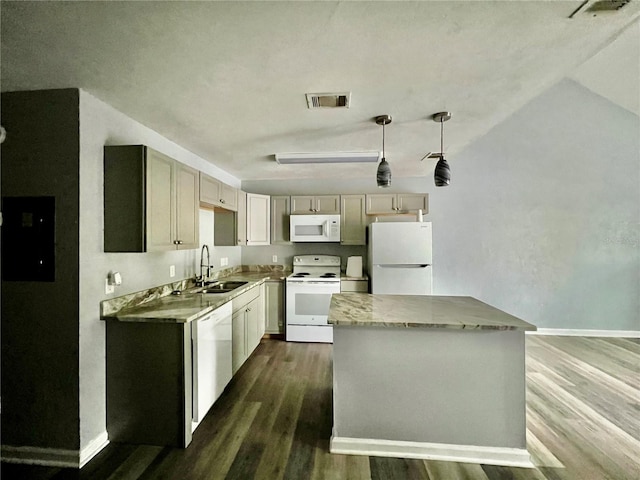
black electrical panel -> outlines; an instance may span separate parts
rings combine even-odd
[[[2,280],[7,281],[34,281],[51,282],[55,281],[55,196],[43,196],[39,197],[2,197],[2,218],[3,216],[1,245],[2,253]]]

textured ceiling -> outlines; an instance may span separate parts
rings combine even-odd
[[[381,129],[372,118],[389,113],[394,120],[386,129],[386,153],[395,177],[427,175],[433,171],[435,160],[419,162],[425,153],[439,150],[439,126],[430,119],[433,113],[448,109],[454,116],[445,126],[445,149],[450,157],[593,56],[599,64],[579,71],[573,78],[600,94],[637,113],[638,29],[639,1],[634,1],[616,13],[568,18],[582,1],[257,2],[2,2],[0,6],[2,91],[53,88],[79,87],[240,179],[363,177],[375,175],[375,164],[343,165],[328,168],[315,165],[277,165],[273,158],[274,153],[381,150]],[[350,109],[308,110],[304,93],[352,91]],[[617,88],[619,95],[607,96],[606,68],[636,71],[635,82]]]

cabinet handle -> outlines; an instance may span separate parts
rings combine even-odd
[[[251,308],[247,308],[246,310],[247,312],[251,311]]]
[[[181,240],[177,240],[177,244],[180,245],[184,244],[183,243],[183,241]]]
[[[225,203],[225,200],[224,199],[220,199],[220,203]]]

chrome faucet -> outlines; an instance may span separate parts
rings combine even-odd
[[[207,278],[210,276],[210,256],[208,246],[204,244],[201,251],[200,268],[200,273],[199,282],[203,287]],[[204,263],[204,255],[205,249],[207,254],[207,264]],[[204,272],[206,271],[206,277]],[[198,283],[198,280],[195,282]]]

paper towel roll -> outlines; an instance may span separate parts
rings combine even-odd
[[[346,276],[349,277],[362,277],[362,256],[351,256],[347,258],[347,263]]]

